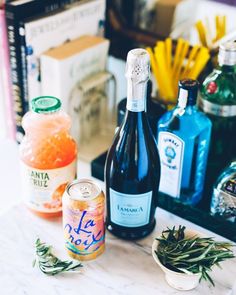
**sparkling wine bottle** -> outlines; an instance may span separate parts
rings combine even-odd
[[[197,80],[185,79],[179,82],[179,93],[178,104],[176,108],[164,114],[158,123],[158,146],[160,154],[161,164],[161,170],[160,191],[163,193],[178,199],[185,204],[194,205],[199,202],[202,196],[205,174],[211,131],[211,123],[204,113],[200,112],[196,106],[196,102],[198,90],[198,84]]]
[[[126,114],[122,123],[116,134],[112,145],[108,153],[105,168],[106,193],[107,197],[107,219],[106,221],[108,230],[115,235],[125,239],[136,239],[144,237],[152,231],[155,225],[155,219],[154,217],[157,201],[160,173],[160,163],[157,145],[148,122],[146,111],[146,101],[147,83],[149,78],[150,68],[149,56],[146,50],[140,49],[134,49],[129,52],[127,57],[126,74],[128,90],[127,93],[127,107]]]

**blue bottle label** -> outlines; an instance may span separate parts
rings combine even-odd
[[[173,197],[179,197],[180,193],[182,174],[183,159],[184,151],[185,144],[183,140],[174,134],[167,132],[159,132],[158,143],[158,147],[160,156],[161,164],[161,174],[159,190],[164,193],[169,195]]]
[[[126,194],[118,192],[110,188],[110,201],[111,221],[116,224],[121,226],[130,227],[138,227],[146,225],[149,221],[151,205],[152,195],[152,191],[146,193],[140,194]]]

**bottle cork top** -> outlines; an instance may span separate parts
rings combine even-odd
[[[138,83],[147,81],[149,79],[150,71],[150,58],[148,52],[144,49],[137,48],[139,49],[134,49],[128,52],[126,66],[126,78],[130,79],[134,82]]]

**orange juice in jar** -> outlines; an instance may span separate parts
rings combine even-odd
[[[62,211],[62,196],[65,190],[67,183],[72,181],[75,177],[76,171],[76,163],[77,149],[75,141],[69,134],[71,123],[70,117],[66,113],[61,110],[61,103],[58,98],[49,96],[35,97],[31,102],[31,111],[25,114],[22,121],[22,125],[25,131],[25,135],[20,146],[20,151],[22,183],[22,190],[24,199],[26,204],[33,212],[42,217],[53,217],[60,216]]]

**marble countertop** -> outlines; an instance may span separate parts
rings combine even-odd
[[[4,155],[0,156],[0,161],[5,167],[4,180],[0,183],[4,192],[0,198],[1,202],[9,200],[11,205],[4,210],[0,210],[0,226],[1,230],[0,241],[0,294],[5,295],[13,294],[18,295],[35,295],[39,294],[50,295],[76,295],[99,294],[104,295],[108,294],[149,295],[172,295],[177,294],[202,295],[206,294],[223,295],[236,295],[236,259],[229,260],[221,264],[223,269],[215,268],[211,274],[215,283],[215,287],[204,281],[194,290],[181,292],[173,289],[166,283],[163,272],[154,261],[151,254],[151,246],[154,238],[166,227],[180,224],[204,233],[208,236],[213,236],[220,240],[226,239],[161,209],[157,207],[156,216],[157,225],[155,229],[147,238],[133,242],[122,241],[108,233],[106,235],[106,249],[103,255],[95,260],[88,262],[83,262],[84,266],[80,273],[74,273],[59,275],[53,277],[44,275],[37,267],[33,269],[32,264],[34,257],[34,243],[37,237],[54,247],[55,254],[64,259],[68,259],[64,246],[61,219],[50,221],[39,218],[28,211],[20,201],[18,183],[17,179],[9,190],[10,177],[12,181],[18,175],[17,160],[17,149],[12,148],[11,161],[4,161]],[[90,169],[88,163],[78,162],[78,177],[90,177]],[[11,199],[17,196],[17,201]],[[103,188],[105,185],[100,183]]]
[[[52,221],[44,220],[34,215],[25,208],[23,204],[19,204],[11,209],[0,217],[0,224],[1,228],[0,243],[1,247],[0,256],[0,278],[1,294],[8,295],[8,294],[31,295],[37,294],[54,295],[64,294],[68,295],[77,294],[83,295],[92,294],[115,294],[147,294],[151,295],[158,294],[162,295],[167,294],[186,294],[186,292],[177,291],[168,286],[164,278],[164,274],[154,261],[151,254],[151,246],[154,237],[158,235],[163,227],[183,224],[189,227],[194,228],[209,235],[215,235],[167,212],[158,208],[156,213],[157,225],[153,233],[147,238],[134,242],[129,242],[121,240],[107,233],[106,238],[106,249],[103,255],[95,260],[84,263],[84,267],[80,273],[74,273],[59,275],[53,277],[47,276],[40,272],[38,268],[33,268],[32,263],[34,256],[34,242],[37,237],[53,246],[57,255],[62,258],[67,258],[64,248],[62,227],[60,219]],[[205,294],[224,295],[236,294],[236,261],[234,260],[222,263],[223,269],[216,269],[212,272],[212,276],[215,282],[215,287],[210,286],[207,282],[202,282],[194,291],[188,291],[189,295]]]

